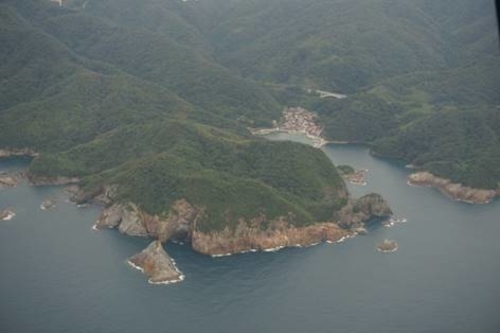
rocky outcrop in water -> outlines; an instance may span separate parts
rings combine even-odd
[[[333,220],[337,222],[342,228],[350,229],[362,226],[363,223],[373,218],[386,218],[392,216],[392,211],[389,205],[381,195],[372,193],[364,196],[358,199],[350,199],[347,204],[338,212],[334,214]]]
[[[500,188],[497,190],[493,190],[477,189],[461,185],[462,184],[452,183],[451,180],[438,177],[428,172],[418,172],[410,175],[408,178],[409,185],[416,185],[432,187],[439,189],[444,194],[456,200],[476,204],[483,204],[491,202],[496,197],[500,196]]]
[[[6,209],[0,209],[0,220],[5,221],[12,219],[15,215],[15,214],[12,210]]]
[[[378,244],[377,245],[377,249],[379,252],[386,253],[390,253],[394,252],[398,249],[398,245],[396,241],[386,239]]]
[[[0,174],[0,188],[5,187],[16,187],[22,181],[25,176],[25,174],[20,172],[13,173],[3,172],[1,173]]]
[[[55,207],[56,203],[55,201],[50,199],[47,199],[43,201],[40,207],[43,210],[47,210],[51,209]]]
[[[184,278],[183,274],[178,270],[173,260],[165,251],[160,241],[154,241],[145,249],[139,253],[129,258],[128,262],[135,268],[140,270],[149,277],[149,282],[156,284],[167,284],[182,281]]]

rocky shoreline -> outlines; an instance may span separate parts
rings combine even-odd
[[[236,227],[221,230],[203,231],[200,227],[203,214],[203,208],[193,206],[183,198],[174,202],[168,214],[158,215],[152,215],[145,212],[132,202],[124,203],[114,203],[105,207],[92,229],[99,230],[113,228],[117,228],[121,233],[132,236],[154,238],[159,245],[169,240],[188,243],[195,252],[213,257],[217,257],[258,251],[269,252],[288,247],[307,247],[324,242],[331,243],[341,242],[358,234],[366,234],[365,223],[373,218],[386,218],[392,216],[390,208],[380,195],[370,194],[358,199],[352,199],[338,212],[333,216],[331,221],[315,223],[307,226],[295,226],[289,223],[287,216],[269,221],[264,215],[248,221],[240,220]],[[164,256],[160,250],[146,250],[148,259],[144,259],[145,254],[141,255],[141,261],[149,262],[155,262],[155,255]],[[153,282],[160,281],[148,273],[142,264],[136,260],[130,260],[131,264],[144,270]]]
[[[76,177],[46,177],[36,176],[29,174],[27,176],[30,185],[37,186],[56,186],[65,185],[78,184],[80,181],[80,179]]]
[[[196,252],[214,257],[262,251],[269,252],[289,247],[306,247],[315,245],[324,242],[335,243],[342,239],[355,235],[354,231],[341,229],[336,223],[317,223],[309,226],[301,227],[296,227],[289,225],[287,221],[283,220],[270,221],[268,230],[262,230],[260,227],[262,221],[254,221],[249,225],[243,221],[239,223],[235,230],[227,228],[221,231],[206,233],[194,230],[191,242],[192,247]]]
[[[17,172],[13,173],[9,172],[4,172],[0,173],[0,188],[5,187],[14,187],[18,186],[25,177],[25,173],[21,172]]]
[[[17,149],[0,149],[0,158],[21,157],[37,157],[39,154],[34,150],[30,148],[21,148]]]
[[[249,221],[240,220],[236,227],[206,232],[199,228],[203,210],[192,205],[183,199],[176,201],[173,205],[170,213],[162,216],[149,214],[143,211],[133,203],[116,203],[104,209],[101,215],[94,225],[94,229],[118,228],[121,233],[132,236],[151,237],[162,242],[173,239],[181,241],[190,241],[192,248],[199,253],[216,256],[226,254],[234,254],[296,246],[308,246],[322,242],[336,242],[343,238],[355,235],[358,230],[362,230],[365,222],[373,218],[385,218],[393,215],[387,203],[378,194],[370,194],[358,199],[350,199],[348,203],[327,222],[320,222],[305,226],[295,226],[290,224],[287,217],[269,220],[264,216],[260,216]]]
[[[392,211],[380,195],[370,194],[358,199],[348,199],[347,204],[327,221],[321,221],[303,226],[297,226],[290,222],[290,215],[269,220],[264,214],[250,220],[241,219],[232,227],[227,227],[222,230],[204,230],[203,225],[204,208],[193,205],[183,198],[173,203],[168,212],[158,215],[149,214],[132,202],[121,202],[117,200],[117,185],[104,186],[90,191],[84,190],[78,185],[79,179],[63,177],[47,178],[27,174],[31,185],[55,185],[72,184],[64,189],[71,194],[71,201],[81,205],[96,202],[104,206],[100,216],[92,228],[96,230],[116,228],[123,234],[140,237],[151,237],[154,241],[146,249],[129,259],[129,264],[145,273],[151,283],[170,283],[182,281],[184,277],[163,248],[162,244],[168,241],[177,241],[190,244],[191,248],[198,253],[214,257],[258,251],[269,252],[288,247],[309,247],[323,242],[332,243],[341,242],[358,234],[366,234],[365,223],[373,218],[391,217]],[[55,201],[45,200],[42,204],[42,209],[49,209],[55,205]]]
[[[473,204],[485,204],[490,202],[500,196],[500,188],[496,190],[477,189],[455,183],[448,179],[438,177],[427,171],[421,171],[423,172],[412,173],[408,178],[408,184],[416,186],[424,186],[436,188],[442,193],[455,200]]]

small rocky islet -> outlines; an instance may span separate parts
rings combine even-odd
[[[364,186],[368,185],[367,184],[365,177],[369,170],[367,169],[363,169],[355,170],[352,166],[346,165],[339,165],[337,167],[341,176],[348,182],[353,185]]]
[[[155,239],[149,246],[139,253],[129,258],[128,263],[133,267],[139,270],[148,276],[148,282],[154,284],[167,284],[179,282],[183,280],[184,276],[178,269],[174,261],[167,253],[164,249],[161,242]]]
[[[47,199],[43,201],[40,207],[43,210],[49,210],[55,207],[56,203],[56,201],[51,199]]]
[[[377,244],[377,249],[379,252],[386,253],[391,253],[397,251],[398,247],[398,243],[395,240],[385,239],[383,241]]]
[[[1,209],[0,212],[0,220],[4,221],[11,220],[15,215],[15,214],[12,210],[8,209]]]

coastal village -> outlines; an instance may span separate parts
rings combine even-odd
[[[300,132],[312,137],[320,137],[323,129],[318,123],[317,115],[301,107],[288,107],[283,112],[283,120],[282,124],[278,128],[278,130],[292,132]]]
[[[248,129],[255,135],[263,135],[280,132],[295,134],[294,133],[304,134],[313,141],[313,147],[320,148],[328,142],[321,137],[323,129],[318,120],[318,116],[316,114],[301,107],[286,107],[283,111],[282,119],[280,123],[274,121],[275,127],[268,129]]]

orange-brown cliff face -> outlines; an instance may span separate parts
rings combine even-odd
[[[132,236],[150,237],[157,239],[142,252],[130,258],[129,263],[143,272],[148,276],[151,283],[171,283],[183,280],[183,274],[175,267],[175,263],[164,250],[161,244],[170,239],[181,239],[189,241],[194,250],[204,255],[218,256],[242,253],[252,251],[274,251],[285,247],[313,245],[322,242],[337,242],[354,235],[360,230],[364,230],[364,223],[374,217],[387,217],[393,214],[387,203],[380,195],[370,194],[358,199],[348,199],[347,204],[332,216],[330,221],[319,222],[304,226],[296,226],[289,221],[292,215],[270,220],[263,214],[249,221],[240,219],[234,227],[228,226],[222,230],[206,230],[203,226],[204,209],[192,205],[184,199],[175,201],[167,214],[157,215],[148,214],[133,203],[113,203],[117,187],[113,186],[90,193],[85,193],[76,186],[66,189],[74,194],[73,200],[97,200],[108,204],[94,225],[94,229],[118,228],[120,232]],[[343,189],[340,194],[347,196],[347,192]]]
[[[170,239],[180,237],[191,241],[192,248],[199,253],[210,255],[219,255],[240,253],[255,250],[268,250],[294,246],[306,246],[325,241],[335,242],[347,236],[355,234],[355,229],[363,226],[366,221],[374,217],[385,217],[393,214],[382,196],[370,194],[358,199],[349,201],[345,207],[334,215],[330,221],[320,222],[305,226],[296,226],[290,223],[287,217],[271,220],[262,215],[249,221],[241,219],[234,228],[227,227],[222,230],[202,231],[199,227],[203,222],[202,210],[193,206],[185,200],[179,200],[174,203],[169,213],[162,216],[148,214],[132,203],[124,204],[114,204],[104,210],[95,225],[97,229],[117,227],[122,233],[134,236],[149,236],[164,242]]]
[[[208,255],[224,255],[229,254],[242,253],[254,250],[272,250],[294,246],[307,246],[319,243],[325,241],[335,242],[346,236],[353,234],[353,232],[340,228],[336,223],[317,223],[311,226],[299,227],[294,227],[284,220],[277,220],[266,223],[266,229],[261,228],[263,220],[253,220],[250,224],[240,220],[240,222],[234,231],[227,228],[223,229],[225,230],[206,233],[194,230],[191,242],[194,250],[200,253]]]
[[[314,223],[310,225],[297,227],[289,223],[285,217],[276,220],[268,221],[264,216],[248,221],[240,220],[234,231],[228,227],[221,231],[201,232],[195,225],[191,241],[193,249],[201,253],[209,255],[220,255],[247,252],[254,250],[267,250],[295,246],[307,246],[326,241],[331,242],[336,242],[344,238],[355,234],[355,230],[363,226],[365,222],[373,218],[383,218],[392,215],[392,211],[385,200],[378,194],[370,194],[361,198],[349,200],[348,204],[333,216],[331,221]]]

